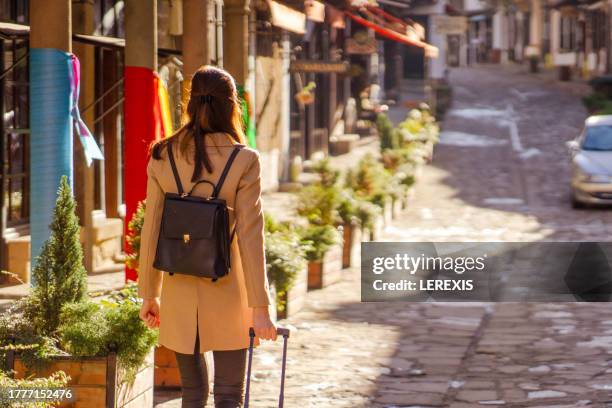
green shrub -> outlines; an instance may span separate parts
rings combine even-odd
[[[414,168],[409,165],[404,165],[397,169],[397,171],[393,174],[393,178],[400,184],[408,188],[412,186],[416,182],[416,178],[414,174]]]
[[[356,215],[360,222],[362,228],[366,228],[372,230],[374,227],[374,222],[376,218],[382,215],[382,209],[378,206],[366,200],[357,200]]]
[[[146,200],[143,200],[138,203],[137,209],[132,218],[128,224],[128,232],[126,238],[127,243],[129,247],[129,251],[126,258],[126,263],[129,268],[136,270],[138,269],[139,261],[141,234],[144,223],[144,219],[146,207]]]
[[[123,377],[120,381],[131,382],[157,340],[157,331],[148,329],[139,318],[140,304],[137,298],[136,284],[110,295],[108,300],[102,300],[99,304],[91,302],[86,293],[86,274],[82,264],[82,252],[79,240],[79,229],[77,217],[74,213],[75,205],[66,177],[61,181],[51,227],[51,236],[44,246],[33,272],[35,284],[29,296],[15,303],[6,311],[0,315],[0,357],[5,357],[7,350],[17,350],[29,370],[45,365],[54,356],[60,355],[87,356],[102,356],[113,350],[117,352],[119,367]]]
[[[305,217],[309,223],[316,225],[332,225],[336,222],[337,216],[337,210],[340,200],[338,189],[336,186],[326,186],[316,183],[302,188],[298,195],[298,202],[297,211],[298,215]]]
[[[156,343],[157,344],[158,335],[157,331],[151,330],[139,319],[140,304],[131,301],[127,301],[108,308],[106,312],[106,319],[108,326],[108,342],[117,352],[119,366],[123,371],[122,381],[132,382],[139,369],[144,363],[146,357]]]
[[[337,183],[339,178],[340,172],[339,170],[332,169],[328,158],[324,158],[314,163],[312,167],[312,170],[319,175],[319,184],[325,187],[334,187]]]
[[[79,356],[100,356],[105,355],[112,351],[116,352],[119,366],[122,374],[122,381],[131,382],[144,362],[147,355],[157,341],[157,332],[147,328],[139,317],[140,304],[134,298],[128,297],[120,301],[108,300],[99,303],[89,302],[81,302],[67,305],[63,308],[61,316],[62,324],[59,328],[61,346],[72,355]]]
[[[358,207],[358,201],[353,195],[351,190],[344,189],[340,192],[340,196],[338,208],[338,214],[340,218],[344,224],[351,224],[358,221],[357,213]]]
[[[594,92],[582,98],[582,102],[588,111],[592,113],[596,112],[605,108],[606,104],[611,101],[603,94],[596,92]]]
[[[266,232],[266,260],[268,277],[275,287],[277,295],[277,308],[282,311],[286,307],[284,299],[284,295],[293,287],[296,278],[300,271],[306,268],[305,251],[306,247],[301,245],[299,235],[294,231],[289,229]]]
[[[0,371],[0,389],[38,389],[43,389],[66,388],[70,379],[65,372],[61,371],[56,372],[47,377],[38,378],[16,379],[11,378],[7,373]],[[0,407],[23,408],[46,408],[56,406],[57,401],[49,400],[37,402],[19,402],[14,399],[9,399],[7,392],[0,392]]]
[[[331,225],[310,225],[300,230],[300,243],[306,248],[305,253],[306,259],[310,261],[318,261],[322,260],[326,252],[334,245],[342,241],[337,229]]]
[[[40,335],[52,335],[56,330],[59,324],[59,312],[64,304],[82,300],[86,294],[86,271],[83,265],[83,254],[80,239],[80,229],[75,210],[76,204],[66,177],[62,176],[58,192],[52,222],[50,226],[51,234],[49,238],[44,244],[40,254],[36,259],[35,265],[32,271],[32,278],[34,285],[25,310],[26,317],[30,320],[36,332]]]
[[[377,204],[382,207],[389,193],[389,184],[391,181],[391,175],[384,167],[382,163],[377,160],[371,155],[368,154],[359,161],[356,168],[348,172],[345,179],[345,183],[346,187],[352,190],[357,198],[367,200]]]
[[[370,154],[367,154],[358,162],[356,168],[349,170],[346,175],[345,180],[345,186],[354,191],[357,196],[364,197],[370,197],[384,190],[384,186],[388,181],[390,176],[385,170],[383,165]]]
[[[582,101],[586,108],[590,113],[598,113],[605,114],[603,112],[612,110],[612,100],[607,98],[605,94],[595,92],[587,96],[583,97]]]
[[[438,141],[440,131],[439,126],[434,116],[426,105],[416,109],[410,110],[405,120],[401,122],[398,126],[403,137],[403,142],[416,141],[436,143]]]
[[[380,145],[381,151],[392,149],[396,149],[401,147],[402,137],[401,133],[396,129],[394,127],[392,122],[387,115],[383,113],[378,113],[376,120],[376,124],[380,140]]]
[[[97,356],[107,354],[109,350],[107,342],[108,336],[108,328],[104,311],[100,304],[92,302],[79,302],[63,306],[61,316],[62,324],[59,328],[59,333],[62,346],[66,351],[75,356]]]

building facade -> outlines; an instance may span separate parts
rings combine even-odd
[[[40,191],[30,183],[50,175],[39,169],[42,162],[59,166],[72,179],[82,231],[88,273],[123,271],[125,227],[145,194],[148,145],[157,138],[167,136],[181,124],[182,106],[188,96],[190,74],[205,63],[223,67],[235,77],[248,112],[245,124],[250,144],[259,150],[265,164],[262,176],[265,190],[274,190],[289,179],[289,163],[298,156],[305,159],[329,153],[330,140],[345,133],[346,107],[368,87],[385,83],[386,76],[384,60],[396,60],[401,47],[425,47],[424,37],[409,37],[411,24],[378,7],[341,1],[291,0],[155,0],[148,2],[129,2],[118,0],[5,1],[0,12],[0,73],[2,122],[0,147],[3,161],[1,176],[0,267],[16,274],[22,282],[28,282],[31,259],[49,233],[38,208],[53,208],[55,187]],[[80,63],[80,113],[103,157],[89,164],[85,154],[87,147],[67,126],[65,134],[50,134],[40,124],[41,112],[36,103],[40,87],[48,84],[33,76],[41,65],[36,56],[46,49],[56,50],[59,56],[75,55]],[[374,55],[362,55],[349,45],[359,31],[375,44]],[[40,156],[47,141],[54,141],[52,154]],[[127,271],[128,280],[137,277],[133,271]],[[362,72],[351,72],[352,66]]]

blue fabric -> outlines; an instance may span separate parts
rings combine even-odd
[[[68,176],[71,187],[73,183],[73,141],[71,112],[72,108],[71,87],[70,80],[72,73],[71,55],[56,49],[32,48],[30,52],[30,160],[30,192],[31,196],[30,205],[31,256],[33,266],[43,244],[50,235],[49,225],[52,219],[52,215],[60,180],[63,175]]]

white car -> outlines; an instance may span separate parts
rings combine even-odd
[[[612,204],[612,115],[590,116],[585,122],[584,130],[577,139],[566,143],[572,157],[571,168],[572,173],[571,180],[571,203],[574,208],[580,208],[587,204]]]

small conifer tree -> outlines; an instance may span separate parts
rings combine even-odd
[[[32,323],[37,333],[41,335],[51,335],[55,333],[59,323],[59,318],[62,307],[66,304],[83,300],[86,294],[87,274],[83,264],[83,251],[80,241],[80,229],[77,215],[75,213],[76,204],[67,177],[63,176],[61,180],[50,226],[51,234],[43,246],[32,271],[34,286],[26,308],[26,315]]]

